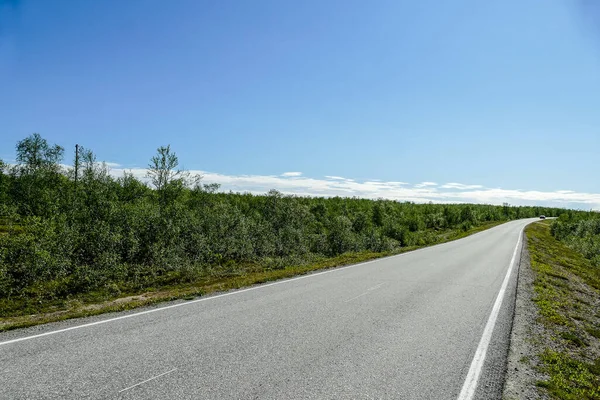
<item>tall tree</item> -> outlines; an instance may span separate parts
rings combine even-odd
[[[170,145],[162,146],[157,149],[157,154],[151,158],[151,162],[148,166],[147,176],[151,179],[152,184],[159,192],[165,190],[169,184],[181,177],[182,171],[176,169],[178,166],[178,158],[175,153],[170,150]]]
[[[159,203],[163,206],[171,203],[181,195],[185,188],[199,185],[201,176],[191,176],[188,171],[177,169],[179,164],[177,155],[171,150],[170,145],[158,147],[156,155],[152,157],[148,167],[147,177],[150,178],[152,184],[155,188],[159,199]]]
[[[63,157],[64,152],[64,148],[58,145],[51,146],[39,133],[33,133],[32,135],[18,142],[16,147],[17,153],[17,162],[23,166],[27,173],[35,173],[41,170],[56,170]]]
[[[10,188],[19,207],[20,214],[43,216],[55,214],[63,192],[61,187],[65,178],[61,173],[60,163],[63,157],[64,149],[58,145],[51,145],[38,133],[34,133],[28,137],[18,142],[16,148],[18,165],[12,168],[13,175],[22,177]]]

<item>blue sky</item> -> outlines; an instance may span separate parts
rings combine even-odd
[[[219,180],[227,189],[260,191],[271,185],[290,193],[323,194],[342,180],[327,177],[343,177],[349,182],[403,182],[397,187],[429,190],[411,197],[406,191],[364,193],[352,184],[339,193],[435,201],[534,202],[600,209],[600,5],[590,0],[419,1],[381,0],[230,1],[172,0],[84,1],[0,0],[0,158],[11,161],[16,142],[35,131],[70,150],[76,142],[93,150],[100,159],[114,164],[115,170],[144,167],[159,145],[171,144],[186,169],[204,171],[205,179]],[[437,196],[448,191],[483,191],[491,195]],[[514,193],[514,197],[490,196],[494,193]],[[572,191],[576,197],[561,196],[559,191]]]

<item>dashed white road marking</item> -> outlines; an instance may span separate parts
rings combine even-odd
[[[177,368],[173,368],[173,369],[158,375],[152,377],[148,379],[131,386],[130,386],[119,391],[119,393],[121,393],[134,388],[141,385],[158,378],[171,373],[177,370]]]
[[[369,293],[369,292],[378,288],[385,284],[385,282],[370,288],[365,292],[359,295],[345,301],[344,302],[346,303],[361,297]]]
[[[382,283],[381,283],[375,286],[368,289],[366,290],[369,291],[374,290],[384,285],[385,283],[386,282]]]

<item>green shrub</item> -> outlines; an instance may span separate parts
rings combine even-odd
[[[572,242],[593,259],[599,247],[597,221],[582,223],[578,213],[559,209],[460,204],[444,205],[337,197],[323,198],[288,196],[274,190],[264,195],[221,193],[215,184],[200,184],[199,179],[177,169],[178,159],[169,146],[159,148],[158,153],[150,162],[150,176],[156,187],[152,188],[130,174],[114,180],[109,173],[108,167],[98,162],[90,150],[79,147],[77,171],[61,167],[62,147],[49,144],[37,133],[16,144],[18,165],[12,166],[0,162],[0,297],[31,296],[37,298],[62,298],[71,294],[98,291],[112,295],[160,285],[222,275],[243,273],[248,265],[276,269],[355,252],[392,253],[401,247],[429,245],[487,222],[534,216],[563,214],[552,231],[559,237],[583,239]]]

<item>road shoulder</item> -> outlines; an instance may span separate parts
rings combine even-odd
[[[536,399],[542,399],[536,387],[536,382],[545,377],[535,369],[538,359],[537,355],[541,352],[541,344],[533,339],[541,336],[544,328],[538,321],[538,312],[537,307],[533,301],[533,284],[535,276],[531,266],[531,261],[528,248],[527,235],[523,234],[523,244],[521,252],[521,261],[518,271],[515,309],[508,355],[506,377],[503,394],[503,399],[507,400]]]
[[[517,302],[504,395],[505,399],[541,399],[551,398],[569,400],[600,399],[600,270],[587,259],[564,242],[552,237],[550,225],[546,222],[530,224],[525,230],[527,242],[527,255],[521,269]]]

